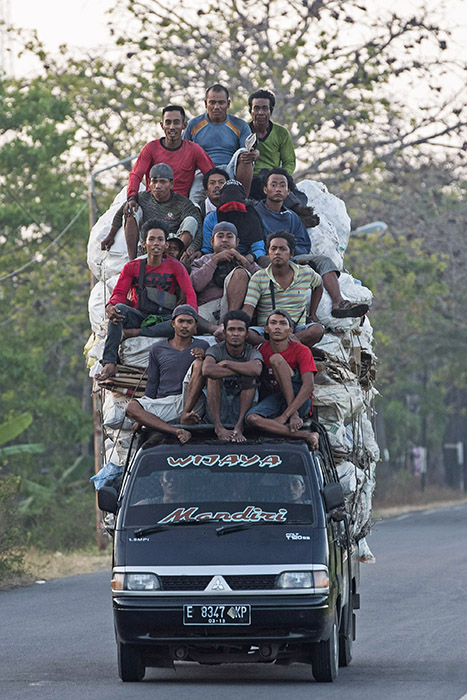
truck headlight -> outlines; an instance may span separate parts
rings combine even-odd
[[[313,572],[308,571],[302,572],[299,571],[295,572],[284,572],[279,575],[276,582],[276,587],[286,589],[293,589],[314,588],[314,581]]]
[[[130,573],[125,576],[125,590],[137,591],[160,590],[161,588],[161,584],[159,579],[155,574],[149,573]]]
[[[114,573],[111,583],[112,590],[117,591],[121,590],[140,591],[160,590],[162,588],[160,580],[155,574],[149,573],[131,573],[127,574],[119,573]]]

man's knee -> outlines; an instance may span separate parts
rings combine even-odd
[[[289,366],[287,362],[279,353],[276,353],[272,355],[271,354],[270,361],[271,366],[274,370],[274,368],[278,369],[281,365],[285,365]]]
[[[137,413],[141,408],[140,404],[135,400],[133,399],[131,400],[130,400],[125,409],[126,415],[130,417],[130,418],[134,418],[135,416],[135,412]]]
[[[258,419],[261,417],[257,414],[251,413],[253,414],[248,414],[245,419],[245,420],[250,426],[254,427],[258,425]]]

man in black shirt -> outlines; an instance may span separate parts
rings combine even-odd
[[[202,363],[209,344],[205,341],[193,338],[196,331],[197,313],[193,307],[183,303],[174,309],[171,323],[174,330],[174,338],[162,340],[151,347],[148,372],[148,378],[145,396],[140,399],[134,399],[129,402],[126,408],[127,415],[138,423],[170,435],[176,436],[182,445],[192,437],[188,430],[173,427],[170,423],[193,424],[200,422],[202,416],[197,412],[204,407],[199,402],[205,381],[202,374]],[[191,376],[186,375],[191,369]]]

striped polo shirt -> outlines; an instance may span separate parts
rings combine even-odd
[[[309,265],[299,265],[288,262],[294,273],[293,281],[286,289],[282,288],[273,276],[272,265],[255,273],[250,280],[244,303],[257,309],[258,315],[258,325],[264,326],[267,320],[268,314],[274,309],[270,287],[270,280],[273,284],[275,300],[275,308],[282,309],[288,312],[296,323],[302,325],[306,323],[306,314],[307,292],[309,288],[313,289],[321,285],[321,277]]]

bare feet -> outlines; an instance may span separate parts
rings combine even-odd
[[[201,419],[199,415],[194,411],[188,411],[190,412],[183,411],[180,416],[180,424],[192,425],[200,423]]]
[[[245,437],[240,426],[235,426],[231,440],[233,442],[241,443],[246,442],[246,438]]]
[[[289,426],[289,427],[292,433],[300,429],[303,425],[303,421],[298,414],[297,412],[290,417]]]
[[[319,443],[319,434],[316,432],[301,431],[299,436],[303,436],[312,451],[318,449]]]
[[[192,437],[190,432],[186,430],[182,429],[177,429],[176,431],[176,435],[179,441],[182,445],[189,441]]]
[[[216,434],[219,439],[220,440],[224,442],[231,442],[234,434],[234,430],[229,430],[225,429],[223,426],[219,428],[215,428],[215,430]]]
[[[140,329],[138,328],[133,329],[127,328],[128,329],[123,329],[122,334],[122,339],[125,340],[125,339],[134,337],[138,337],[140,333]]]
[[[96,381],[103,381],[115,375],[117,371],[117,365],[112,363],[106,363],[104,366],[103,371],[95,376]]]

